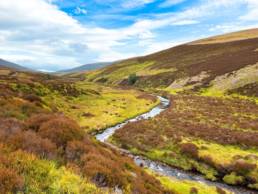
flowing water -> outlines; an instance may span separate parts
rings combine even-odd
[[[106,142],[110,136],[111,137],[115,132],[115,131],[121,128],[125,125],[131,122],[135,122],[141,120],[152,118],[158,115],[169,107],[170,102],[169,100],[159,96],[158,97],[160,101],[160,104],[148,112],[134,118],[126,121],[115,126],[108,128],[105,130],[100,134],[96,135],[96,139],[104,143],[106,143],[112,147],[116,149],[118,149],[122,152],[133,158],[135,162],[138,166],[143,166],[148,168],[159,174],[175,178],[179,180],[187,180],[194,181],[212,186],[216,186],[230,191],[236,194],[258,194],[258,192],[241,187],[235,186],[231,186],[220,182],[216,182],[210,181],[204,178],[202,175],[193,173],[175,168],[162,163],[161,162],[153,161],[144,157],[131,154],[129,151],[115,147],[115,146]]]

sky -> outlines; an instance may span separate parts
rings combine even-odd
[[[97,62],[109,62],[132,57],[145,55],[165,49],[194,40],[223,33],[258,27],[258,0],[0,0],[0,58],[34,69],[45,71],[54,71],[67,69],[86,64]]]

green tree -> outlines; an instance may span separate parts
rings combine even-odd
[[[128,81],[129,85],[134,85],[138,79],[138,76],[134,73],[132,74],[130,74],[128,78]]]

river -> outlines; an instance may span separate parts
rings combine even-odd
[[[158,115],[169,107],[170,103],[168,99],[158,96],[161,103],[148,112],[131,119],[112,127],[108,128],[101,133],[96,135],[96,139],[102,142],[107,144],[116,149],[118,149],[122,152],[133,158],[135,162],[138,166],[143,166],[148,168],[159,174],[175,178],[179,180],[186,180],[195,181],[206,184],[212,186],[216,186],[230,191],[236,194],[257,194],[258,192],[242,187],[235,186],[231,186],[221,182],[216,182],[205,179],[202,175],[193,173],[188,171],[181,170],[156,161],[153,161],[144,157],[131,154],[127,150],[121,149],[107,142],[108,138],[112,136],[115,132],[117,130],[121,128],[127,124],[131,122],[136,122],[145,119],[152,118]]]

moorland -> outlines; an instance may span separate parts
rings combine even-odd
[[[159,100],[155,96],[160,95],[171,100],[169,108],[156,117],[128,124],[118,130],[109,140],[113,145],[128,150],[132,153],[181,169],[203,175],[206,179],[223,182],[229,185],[246,187],[256,193],[258,186],[258,75],[258,29],[253,29],[201,40],[174,47],[170,49],[149,55],[120,61],[96,70],[50,74],[22,70],[0,64],[0,193],[138,193],[143,194],[174,193],[178,194],[209,193],[231,193],[218,187],[209,186],[195,181],[185,181],[160,175],[135,164],[133,159],[104,143],[98,142],[94,136],[107,128],[146,112],[159,104]]]

